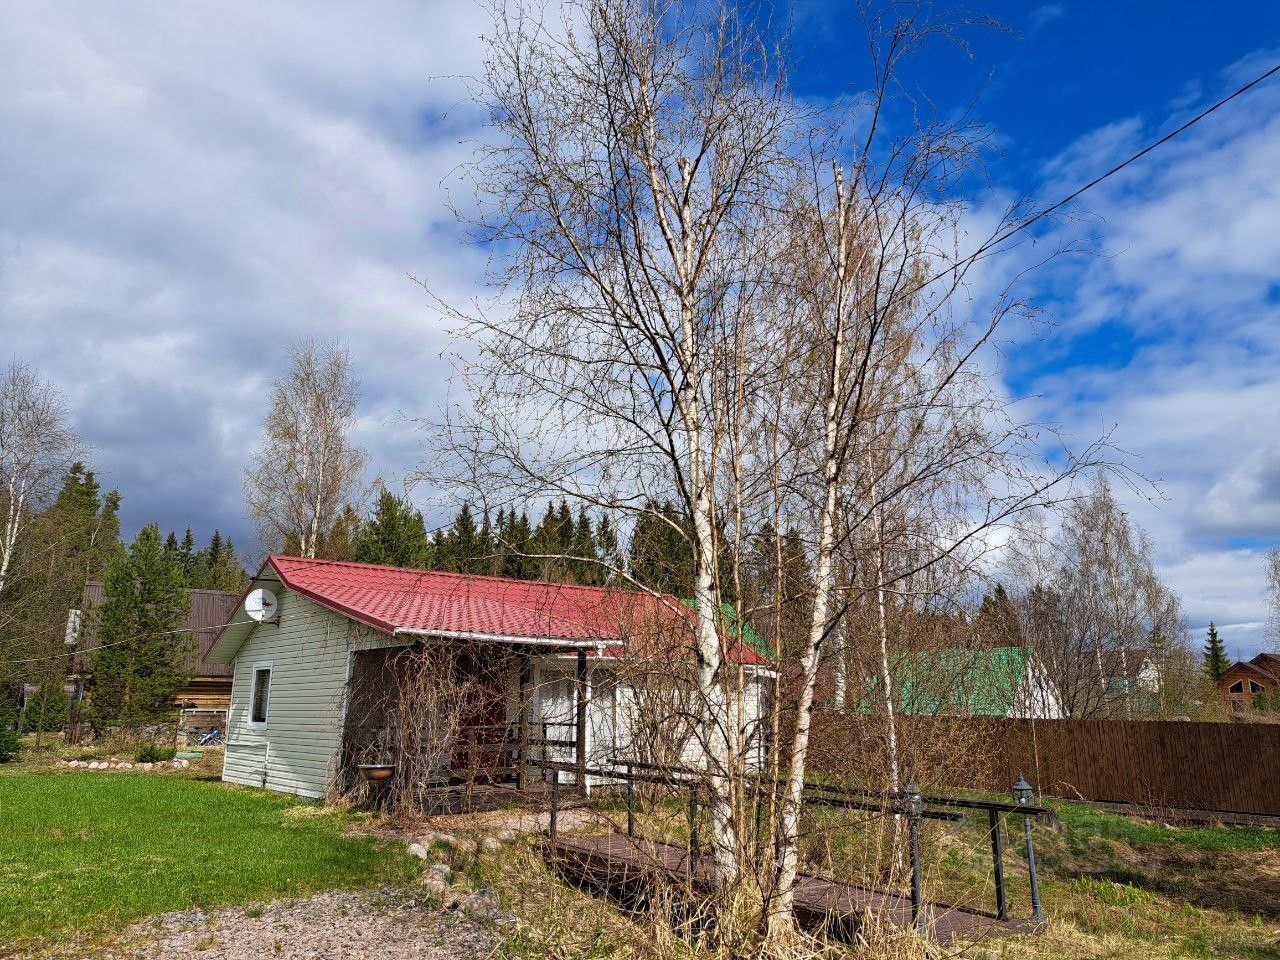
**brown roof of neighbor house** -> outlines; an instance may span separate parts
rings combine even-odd
[[[187,666],[194,669],[197,677],[229,677],[233,673],[229,666],[205,662],[208,652],[223,626],[230,622],[241,601],[239,594],[216,590],[190,589],[188,593],[190,608],[188,616],[178,629],[189,631],[190,642],[187,648],[188,657]],[[82,598],[82,608],[85,614],[84,628],[79,645],[81,650],[92,646],[92,619],[88,617],[88,610],[102,603],[105,598],[104,584],[99,581],[87,581]],[[88,658],[83,654],[78,654],[76,668],[82,671]]]
[[[1249,661],[1251,665],[1269,674],[1275,679],[1277,683],[1280,683],[1280,656],[1269,653],[1260,653]]]
[[[1258,679],[1270,685],[1280,686],[1280,663],[1275,662],[1279,658],[1271,657],[1267,660],[1259,656],[1250,661],[1238,661],[1232,664],[1221,676],[1219,683],[1226,679],[1246,676]]]
[[[1103,650],[1101,653],[1103,672],[1107,677],[1122,677],[1127,671],[1127,679],[1136,679],[1149,658],[1147,649],[1143,648],[1127,649],[1122,659],[1121,650]]]

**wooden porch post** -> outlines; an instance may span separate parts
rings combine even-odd
[[[584,793],[586,792],[586,751],[588,697],[587,692],[588,676],[586,651],[580,648],[577,653],[575,694],[576,698],[576,730],[575,745],[577,783],[578,789]]]
[[[532,668],[530,653],[518,650],[518,740],[516,764],[517,790],[525,789],[526,767],[529,757],[529,725],[528,721],[529,701],[529,690]]]

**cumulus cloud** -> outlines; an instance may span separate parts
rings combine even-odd
[[[444,383],[444,327],[409,276],[425,277],[446,296],[465,298],[479,273],[475,257],[454,233],[441,182],[468,153],[462,142],[482,119],[464,107],[461,76],[476,74],[482,13],[477,5],[388,0],[364,5],[263,4],[10,4],[0,34],[0,201],[0,327],[4,353],[25,357],[68,393],[99,470],[124,493],[124,524],[192,525],[205,537],[218,525],[244,543],[250,537],[240,492],[240,466],[255,443],[268,383],[281,366],[285,344],[300,334],[347,339],[365,387],[360,436],[388,476],[404,475],[417,455],[399,415],[429,414]]]
[[[1280,448],[1275,444],[1280,397],[1280,236],[1280,190],[1273,172],[1280,167],[1280,86],[1272,84],[1227,108],[1087,196],[1080,219],[1058,232],[1086,238],[1099,255],[1059,262],[1041,279],[1038,294],[1060,321],[1051,336],[1011,357],[1010,376],[1036,393],[1029,403],[1043,418],[1065,424],[1073,435],[1088,439],[1113,428],[1115,443],[1132,454],[1131,464],[1160,483],[1157,497],[1130,496],[1129,510],[1156,538],[1165,575],[1183,596],[1197,632],[1213,618],[1239,653],[1253,652],[1262,645],[1265,615],[1262,552],[1280,539]],[[1045,166],[1048,196],[1088,180],[1136,146],[1166,132],[1129,117],[1088,134]],[[1211,90],[1239,81],[1243,67],[1235,64]]]

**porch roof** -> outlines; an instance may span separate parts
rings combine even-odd
[[[616,651],[619,645],[647,626],[686,625],[692,623],[693,611],[674,597],[660,597],[638,591],[452,573],[347,562],[271,555],[255,580],[278,579],[284,586],[344,616],[387,634],[459,636],[514,642],[556,643],[566,648],[607,645]],[[735,640],[730,656],[735,662],[765,666],[769,661],[745,644]],[[219,655],[230,660],[242,639],[229,627],[214,645]]]

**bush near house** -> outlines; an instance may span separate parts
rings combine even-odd
[[[7,763],[17,759],[20,747],[20,738],[16,726],[16,712],[12,703],[6,694],[0,690],[0,763]]]

